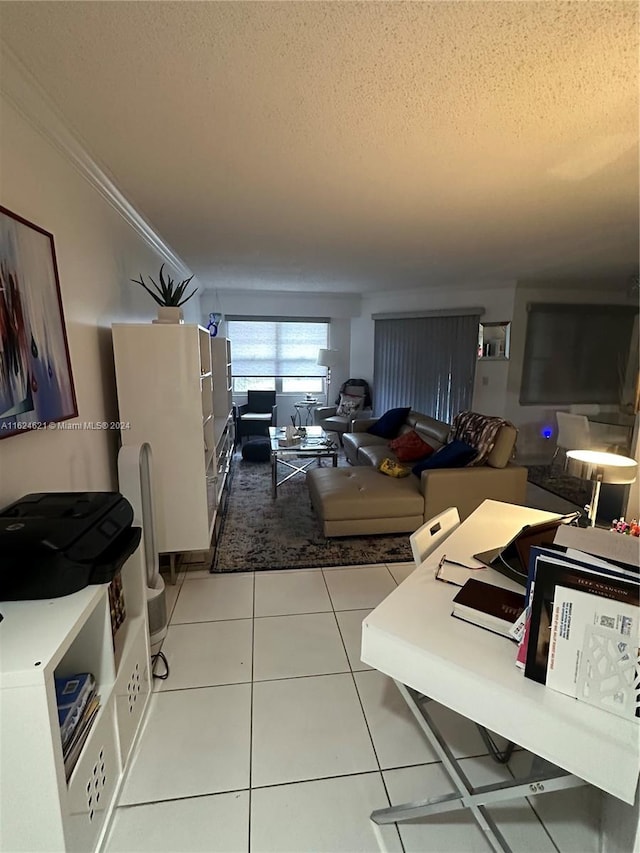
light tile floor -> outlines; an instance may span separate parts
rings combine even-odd
[[[176,586],[167,590],[171,621],[163,647],[171,669],[167,681],[156,681],[145,725],[136,748],[105,846],[105,851],[165,851],[333,853],[363,851],[430,851],[434,853],[483,853],[491,849],[472,819],[462,811],[399,826],[376,827],[368,818],[372,810],[449,791],[452,787],[391,680],[359,661],[359,636],[362,618],[414,569],[412,563],[298,571],[213,575],[201,570],[180,574]],[[598,848],[598,794],[587,788],[538,798],[531,804],[524,799],[491,809],[495,819],[516,853],[594,853]],[[499,780],[511,772],[490,760],[474,725],[441,706],[431,707],[456,755],[464,758],[465,770],[475,785]],[[522,750],[514,755],[513,767],[523,765],[529,758]]]

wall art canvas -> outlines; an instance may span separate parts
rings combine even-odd
[[[67,341],[53,238],[52,234],[0,206],[0,439],[49,424],[77,416],[77,407]]]

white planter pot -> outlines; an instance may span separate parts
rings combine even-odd
[[[171,306],[158,306],[158,317],[152,321],[155,324],[182,324],[184,321],[182,308]]]

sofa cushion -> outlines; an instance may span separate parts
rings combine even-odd
[[[406,421],[408,428],[413,429],[428,443],[437,450],[442,446],[447,443],[449,439],[450,425],[424,414],[412,410],[407,417]]]
[[[343,437],[345,454],[349,462],[353,465],[357,465],[368,464],[367,460],[359,459],[359,452],[361,447],[373,444],[378,444],[388,452],[387,440],[369,434],[365,431],[357,431],[358,420],[353,421],[355,429],[345,433]]]
[[[369,444],[359,447],[357,455],[357,465],[370,465],[375,468],[379,468],[382,461],[387,458],[397,461],[394,453],[389,448],[387,443],[382,444]]]
[[[412,468],[412,472],[419,477],[424,470],[440,468],[450,468],[463,467],[470,463],[477,455],[477,450],[465,442],[455,439],[443,447],[427,459],[419,462]]]
[[[392,439],[396,437],[407,416],[411,410],[410,407],[399,407],[387,411],[371,426],[366,431],[373,435],[388,439]]]
[[[307,482],[316,511],[321,507],[321,520],[366,519],[379,519],[423,516],[424,508],[424,499],[419,486],[414,478],[393,478],[381,476],[378,471],[370,467],[340,468],[312,468],[307,476]]]
[[[393,451],[400,462],[407,462],[416,461],[428,457],[434,452],[434,448],[422,439],[415,430],[410,430],[389,442],[389,448]]]

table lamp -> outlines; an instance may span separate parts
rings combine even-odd
[[[592,481],[592,495],[588,510],[588,516],[591,527],[595,527],[601,484],[616,484],[620,485],[633,483],[636,478],[637,462],[631,458],[607,452],[584,450],[572,450],[566,452],[566,469],[568,474],[587,480]]]
[[[338,352],[338,350],[325,348],[321,348],[318,352],[317,363],[318,365],[327,367],[327,405],[329,405],[330,399],[331,368],[335,365]]]

